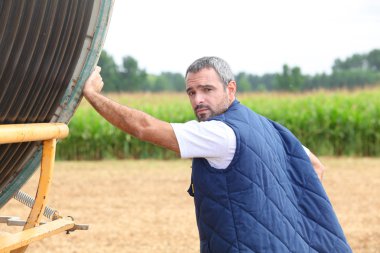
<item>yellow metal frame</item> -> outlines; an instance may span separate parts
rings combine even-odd
[[[32,242],[44,239],[60,232],[70,230],[75,227],[74,221],[70,218],[64,218],[60,217],[57,219],[42,225],[40,223],[47,201],[47,197],[50,187],[54,165],[56,145],[56,140],[64,138],[68,135],[69,131],[67,125],[60,123],[36,123],[32,124],[18,124],[0,125],[0,144],[36,141],[43,141],[43,149],[42,154],[40,176],[34,204],[26,221],[23,231],[12,234],[0,235],[0,253],[10,252],[15,253],[20,253],[25,252],[29,244]]]

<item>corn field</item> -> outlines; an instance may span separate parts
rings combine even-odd
[[[312,93],[302,93],[298,94],[290,93],[245,93],[237,95],[239,101],[258,113],[282,124],[293,132],[305,146],[317,155],[338,156],[380,156],[380,88],[354,91],[340,91],[334,92],[320,91]],[[145,158],[168,159],[178,157],[175,153],[139,140],[115,128],[106,121],[84,100],[80,106],[69,124],[70,134],[67,138],[59,143],[57,153],[58,160],[88,160],[111,159],[124,159],[128,158],[141,159]],[[178,93],[161,93],[157,94],[145,93],[137,94],[108,94],[112,99],[129,106],[143,111],[166,122],[186,122],[195,118],[186,94]]]

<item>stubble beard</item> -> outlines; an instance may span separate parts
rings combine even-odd
[[[201,104],[196,106],[194,110],[196,116],[199,122],[206,121],[210,118],[217,116],[223,113],[228,109],[229,105],[228,95],[226,98],[221,101],[221,103],[216,106],[215,110],[213,110],[210,106]],[[203,109],[201,108],[206,108],[207,110],[206,112],[199,114],[198,115],[196,111],[199,109]]]

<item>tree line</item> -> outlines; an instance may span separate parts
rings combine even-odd
[[[300,67],[296,66],[292,67],[284,64],[281,73],[270,73],[262,75],[257,75],[241,72],[235,76],[240,92],[259,91],[305,91],[317,89],[332,89],[345,88],[349,89],[380,84],[380,49],[374,49],[368,53],[362,54],[355,54],[345,59],[336,59],[333,64],[331,74],[323,73],[312,75],[303,74]],[[149,91],[153,92],[166,91],[184,91],[184,77],[181,73],[163,72],[159,75],[148,74],[144,69],[140,68],[137,60],[130,56],[123,57],[121,66],[118,65],[110,54],[103,50],[100,56],[98,65],[102,67],[102,77],[105,82],[104,91],[109,92],[126,92]]]

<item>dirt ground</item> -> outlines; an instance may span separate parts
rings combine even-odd
[[[50,206],[59,210],[61,215],[74,217],[77,223],[90,224],[89,231],[77,231],[68,235],[64,233],[31,244],[27,252],[89,252],[94,253],[98,252],[171,253],[194,253],[199,252],[198,236],[195,220],[193,201],[186,192],[189,184],[190,160],[160,161],[151,160],[137,161],[120,161],[74,162],[57,162],[48,202]],[[350,245],[355,253],[380,253],[380,159],[358,158],[333,158],[321,157],[322,162],[328,167],[323,183],[330,198]],[[29,209],[12,200],[0,210],[0,215],[12,215],[26,219]],[[22,189],[28,193],[34,195],[38,172]],[[20,231],[20,228],[8,227],[0,223],[0,231],[12,232]]]

